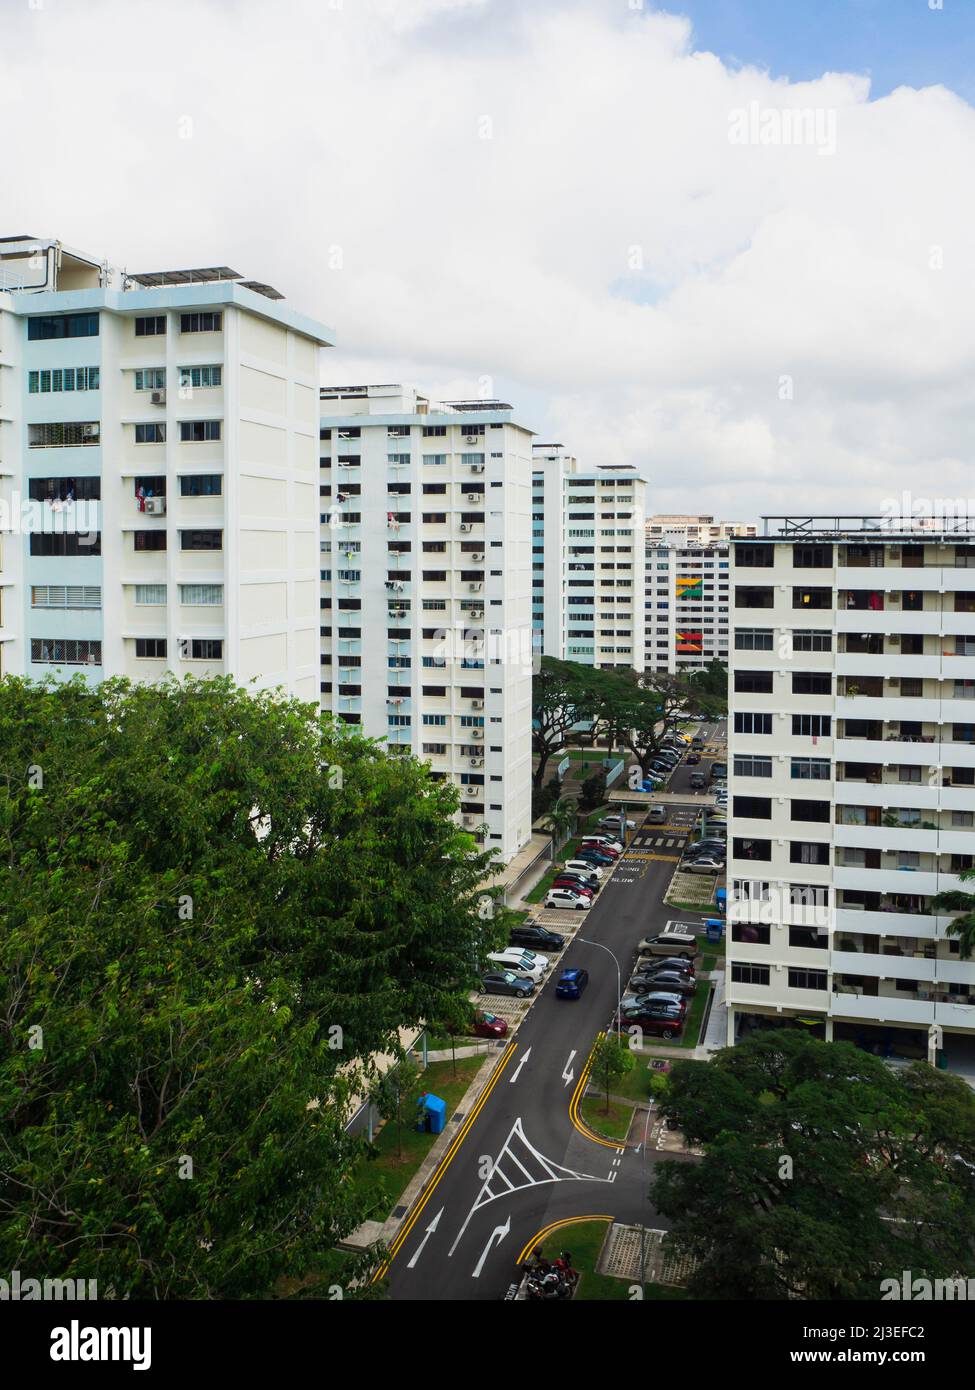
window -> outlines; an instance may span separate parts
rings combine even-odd
[[[222,495],[222,474],[200,474],[198,475],[180,475],[180,495],[186,497],[217,496]]]
[[[28,429],[28,443],[30,448],[84,447],[100,445],[100,425],[98,421],[66,422],[40,424],[29,424]]]
[[[832,568],[833,562],[833,547],[829,544],[798,544],[793,547],[793,568]]]
[[[750,837],[734,837],[732,851],[734,858],[759,861],[771,861],[771,841],[764,839],[754,839]]]
[[[824,907],[828,906],[829,896],[829,887],[822,885],[798,884],[789,884],[789,900],[791,905],[796,906]]]
[[[742,650],[771,651],[773,647],[773,633],[771,629],[737,628],[735,632],[735,649]]]
[[[223,652],[223,639],[184,639],[180,642],[182,659],[201,660],[222,660]]]
[[[141,316],[135,318],[135,336],[153,336],[164,335],[166,331],[166,318],[163,314],[158,316]]]
[[[798,821],[828,823],[830,819],[830,802],[822,800],[800,800],[792,799],[791,804],[791,820]]]
[[[793,609],[799,609],[803,608],[817,610],[831,609],[833,605],[833,592],[831,588],[821,587],[801,587],[795,586],[793,590]]]
[[[101,665],[102,657],[100,640],[83,640],[40,638],[31,640],[31,662],[38,663],[64,665]]]
[[[736,670],[734,680],[734,688],[737,693],[773,693],[773,672],[767,671]]]
[[[222,313],[218,311],[207,311],[196,313],[181,313],[180,318],[180,333],[209,332],[219,332],[222,328]]]
[[[100,369],[96,367],[67,368],[35,371],[28,372],[28,391],[32,394],[64,391],[68,392],[75,391],[95,390],[99,388]]]
[[[792,715],[792,735],[797,736],[831,737],[831,716],[811,714]]]
[[[792,694],[827,695],[831,694],[832,684],[831,674],[825,673],[795,672],[792,675]]]
[[[181,421],[179,425],[181,442],[200,442],[221,440],[221,420],[202,420],[200,421]]]
[[[827,986],[827,972],[823,971],[794,968],[789,968],[788,973],[788,983],[790,988],[820,991],[825,991]]]
[[[422,437],[446,437],[446,426],[439,425],[422,427]]]
[[[135,585],[135,603],[139,606],[164,606],[167,602],[167,586],[163,584]]]
[[[772,731],[772,713],[758,713],[736,712],[734,716],[734,732],[746,734],[771,735]]]
[[[101,609],[101,586],[73,585],[34,585],[31,590],[31,604],[32,608],[53,609]]]
[[[774,547],[770,544],[749,544],[735,546],[735,562],[737,566],[753,568],[762,567],[772,567],[774,563]]]
[[[731,977],[733,982],[763,986],[768,986],[770,981],[770,967],[766,965],[733,963],[731,967]]]
[[[180,531],[180,550],[185,551],[222,551],[222,529],[193,529]]]
[[[188,389],[214,388],[222,385],[222,366],[214,364],[179,368],[179,384],[181,389]]]
[[[90,314],[76,314],[41,316],[28,318],[28,339],[32,341],[98,336],[99,330],[99,320],[97,312]]]
[[[425,454],[422,458],[423,465],[436,466],[445,466],[447,462],[447,454]]]
[[[746,609],[771,609],[774,605],[774,590],[770,587],[735,585],[735,607]]]
[[[157,423],[139,423],[135,425],[135,444],[153,444],[164,443],[166,439],[166,423],[159,422]]]
[[[148,391],[164,389],[166,384],[166,373],[165,368],[137,369],[134,374],[136,391]]]
[[[57,532],[53,533],[39,532],[31,532],[30,537],[30,554],[34,556],[65,557],[101,556],[100,532]]]
[[[167,537],[166,530],[135,531],[133,535],[135,551],[164,551],[167,547],[166,543]]]
[[[31,478],[28,484],[29,499],[51,502],[57,501],[100,500],[101,493],[99,476],[75,478],[63,477]]]
[[[818,842],[801,842],[795,841],[790,843],[790,862],[797,863],[819,865],[828,865],[830,861],[830,847],[828,843]]]
[[[167,655],[167,641],[163,638],[136,638],[135,643],[135,654],[138,659],[165,659]]]
[[[828,759],[798,758],[793,757],[791,761],[791,777],[795,780],[829,780],[831,776],[831,764]]]
[[[188,606],[220,606],[223,602],[223,584],[179,584],[179,600],[181,604]]]
[[[794,631],[792,635],[792,649],[797,652],[828,652],[832,650],[832,632],[828,630],[805,629]]]
[[[734,759],[734,775],[739,776],[748,776],[768,778],[772,776],[772,759],[767,757],[755,757],[748,755],[736,755]]]
[[[771,797],[736,796],[733,799],[733,814],[737,817],[752,819],[771,819]]]

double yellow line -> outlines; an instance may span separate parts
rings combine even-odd
[[[593,1221],[602,1221],[611,1222],[615,1220],[615,1216],[604,1214],[592,1214],[573,1217],[554,1222],[540,1230],[525,1246],[519,1255],[517,1263],[522,1264],[538,1244],[556,1231],[563,1228]]]
[[[618,1150],[626,1147],[625,1141],[614,1141],[608,1140],[592,1131],[581,1117],[579,1110],[586,1089],[595,1051],[603,1034],[599,1034],[587,1059],[569,1104],[569,1117],[576,1130],[589,1140],[604,1147]]]
[[[389,1255],[373,1276],[370,1282],[375,1283],[384,1278],[391,1264],[415,1225],[471,1128],[511,1060],[518,1046],[517,1042],[513,1042],[499,1063],[491,1079],[478,1099],[441,1160],[429,1185],[391,1245]]]

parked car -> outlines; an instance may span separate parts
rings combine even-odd
[[[595,895],[595,890],[577,878],[567,877],[559,877],[554,880],[551,886],[551,891],[569,891],[585,897],[590,903]]]
[[[672,1010],[651,1011],[637,1005],[620,1009],[618,1016],[618,1026],[623,1028],[635,1026],[640,1027],[645,1034],[658,1036],[668,1039],[679,1036],[683,1030],[684,1018],[679,1012]]]
[[[512,928],[509,936],[510,944],[515,946],[542,947],[555,951],[561,950],[565,943],[564,937],[543,927],[526,924]]]
[[[645,938],[641,945],[641,951],[653,956],[680,957],[692,960],[697,953],[697,938],[693,934],[674,931],[665,931]]]
[[[684,858],[689,859],[699,857],[714,852],[723,852],[725,848],[725,842],[716,838],[710,838],[694,842],[685,850]]]
[[[676,970],[691,977],[695,976],[695,967],[692,961],[681,957],[663,957],[643,954],[650,939],[646,938],[639,947],[641,955],[634,969],[645,975],[658,971]]]
[[[724,871],[726,864],[724,856],[720,857],[709,855],[702,855],[685,862],[685,871],[693,873],[716,873]]]
[[[628,992],[640,996],[656,991],[661,991],[692,997],[696,990],[696,979],[678,971],[660,971],[649,975],[635,974],[628,983]]]
[[[707,784],[706,776],[703,772],[697,771],[690,775],[689,784],[691,789],[702,790],[706,788]]]
[[[582,840],[581,849],[595,849],[603,853],[618,857],[623,847],[617,842],[613,842],[587,837]]]
[[[506,1036],[508,1029],[507,1021],[486,1011],[477,1011],[471,1032],[476,1036],[484,1038],[497,1038]]]
[[[515,996],[516,997],[527,997],[535,992],[535,981],[527,976],[519,975],[509,970],[486,971],[482,978],[482,989],[484,993]]]
[[[695,765],[701,763],[701,755],[697,752],[692,752],[687,755],[686,762],[689,765]]]
[[[564,869],[557,872],[553,886],[558,885],[562,882],[566,882],[570,886],[575,885],[588,891],[592,894],[598,892],[601,885],[595,877],[583,870],[568,870]]]
[[[615,850],[619,853],[624,847],[623,842],[615,837],[602,833],[590,833],[583,836],[583,844],[591,844],[600,845],[608,849]]]
[[[556,985],[555,993],[558,998],[578,999],[587,987],[589,980],[588,970],[576,968],[568,968],[563,971]]]
[[[547,957],[536,955],[532,952],[518,947],[509,947],[503,951],[488,953],[487,960],[492,967],[500,967],[531,978],[537,983],[543,978],[549,963]]]
[[[549,890],[543,903],[545,908],[557,908],[581,910],[585,910],[592,904],[590,899],[570,889],[561,888]]]
[[[615,862],[615,856],[603,853],[595,848],[587,849],[584,848],[577,852],[576,858],[588,862],[595,867],[604,868],[611,867]]]
[[[603,869],[598,866],[594,866],[586,861],[577,859],[567,860],[563,868],[568,871],[577,870],[587,873],[591,878],[601,879],[603,876]]]
[[[621,825],[621,817],[614,815],[608,815],[601,819],[598,823],[599,828],[607,830],[618,830]],[[631,819],[625,819],[625,829],[630,830],[635,829],[635,821]]]

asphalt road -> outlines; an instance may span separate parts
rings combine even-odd
[[[665,1224],[648,1204],[648,1174],[656,1153],[604,1141],[590,1134],[575,1111],[582,1092],[582,1073],[594,1042],[613,1016],[621,982],[625,988],[637,941],[672,918],[694,919],[664,906],[662,899],[692,817],[676,804],[666,826],[638,825],[620,861],[507,1048],[481,1101],[464,1117],[455,1140],[396,1241],[386,1274],[394,1300],[502,1299],[511,1284],[523,1249],[541,1241],[549,1252],[562,1245],[571,1249],[571,1227],[546,1239],[545,1228],[567,1218],[602,1216],[659,1227]],[[553,983],[563,965],[589,969],[590,985],[579,1001],[556,1000]],[[674,781],[688,776],[682,767]]]

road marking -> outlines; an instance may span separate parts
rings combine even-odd
[[[612,1215],[602,1214],[593,1214],[589,1215],[579,1215],[551,1223],[536,1233],[519,1254],[517,1263],[521,1265],[541,1241],[559,1229],[585,1223],[591,1221],[604,1221],[611,1222],[615,1219]]]
[[[526,1052],[525,1052],[513,1074],[509,1079],[510,1084],[513,1084],[517,1081],[521,1071],[530,1056],[532,1049],[530,1045]]]
[[[574,1073],[571,1069],[571,1064],[573,1059],[576,1055],[576,1050],[573,1050],[570,1054],[563,1070],[562,1077],[566,1086],[574,1079]]]
[[[598,1145],[619,1151],[619,1141],[610,1141],[590,1130],[579,1114],[579,1106],[587,1088],[589,1075],[595,1053],[601,1039],[607,1033],[600,1033],[596,1038],[569,1104],[569,1114],[570,1120],[579,1133]]]
[[[505,1225],[496,1227],[488,1239],[480,1258],[472,1274],[473,1279],[479,1278],[485,1262],[496,1240],[499,1246],[510,1232],[511,1226],[510,1214]]]
[[[407,1267],[411,1269],[415,1267],[430,1237],[436,1230],[445,1207],[441,1207],[426,1230],[424,1237],[410,1261]]]
[[[514,1042],[500,1061],[493,1075],[439,1164],[429,1185],[414,1209],[412,1216],[408,1218],[390,1247],[390,1254],[372,1277],[371,1283],[375,1283],[386,1274],[393,1260],[412,1230],[470,1130],[516,1051],[518,1043]]]

